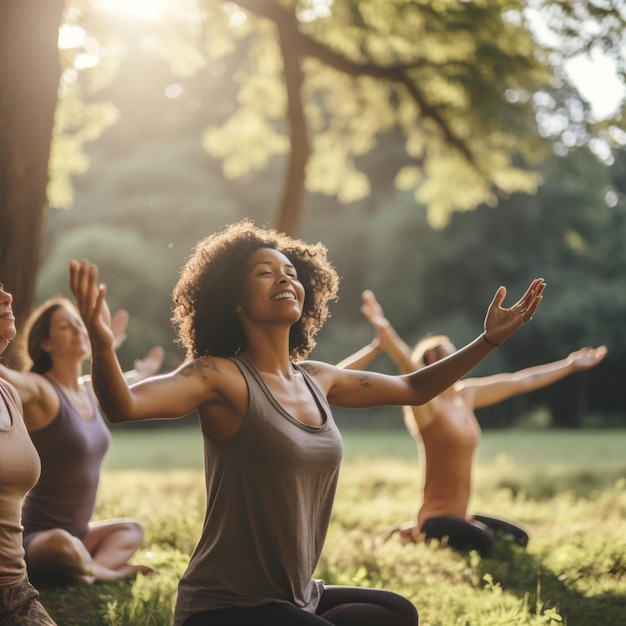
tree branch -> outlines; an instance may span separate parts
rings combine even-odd
[[[488,179],[463,139],[457,136],[435,106],[429,104],[423,94],[409,76],[411,70],[425,65],[421,60],[411,64],[401,64],[390,66],[383,66],[373,63],[358,63],[343,56],[300,32],[297,22],[292,14],[272,0],[235,0],[238,5],[256,15],[269,19],[275,23],[280,33],[289,28],[295,30],[291,39],[293,46],[297,46],[297,51],[293,48],[283,51],[285,60],[290,55],[314,57],[324,64],[346,74],[354,76],[367,76],[401,84],[406,88],[410,96],[417,105],[423,116],[434,121],[448,143],[457,149],[482,176]]]

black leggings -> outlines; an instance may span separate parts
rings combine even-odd
[[[248,608],[230,608],[199,613],[187,619],[182,626],[417,626],[419,621],[417,610],[409,600],[392,592],[376,589],[340,586],[325,586],[315,615],[288,603],[274,603]]]
[[[512,536],[515,541],[522,547],[526,547],[529,538],[526,531],[513,523],[498,518],[479,515],[473,515],[474,519],[485,525],[488,529],[483,529],[462,518],[451,516],[440,516],[427,519],[423,524],[421,530],[425,535],[425,540],[434,539],[442,540],[446,537],[448,546],[461,552],[467,552],[474,549],[484,556],[489,555],[495,542],[495,533],[501,533]]]

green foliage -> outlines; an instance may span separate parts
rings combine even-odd
[[[178,104],[203,114],[202,146],[221,162],[223,175],[230,180],[241,180],[287,154],[300,117],[312,151],[298,144],[299,158],[307,159],[306,182],[308,192],[328,195],[347,205],[371,196],[375,181],[360,160],[379,148],[380,137],[395,131],[403,138],[403,158],[394,171],[397,187],[412,192],[413,200],[427,207],[429,223],[439,228],[447,224],[452,213],[495,203],[514,192],[534,194],[542,180],[534,169],[547,154],[552,140],[562,147],[573,144],[560,136],[575,133],[579,144],[591,138],[587,108],[562,74],[563,55],[537,43],[527,20],[527,2],[504,0],[489,2],[409,2],[405,0],[336,0],[332,3],[276,2],[193,0],[167,5],[157,28],[138,22],[119,26],[97,4],[84,0],[68,0],[64,29],[73,28],[74,40],[68,39],[62,54],[66,64],[53,149],[51,195],[54,206],[67,206],[72,199],[69,181],[87,167],[86,144],[114,120],[117,109],[93,98],[120,95],[108,90],[114,75],[138,53],[168,64],[184,94]],[[301,77],[285,71],[285,58],[297,58]],[[608,25],[610,16],[588,10],[583,17]],[[572,11],[567,15],[570,35],[581,16]],[[603,48],[620,59],[620,46],[613,40]],[[191,98],[184,90],[193,83],[201,87]],[[609,123],[597,131],[609,142]],[[204,101],[210,102],[210,110],[201,111]],[[544,4],[562,8],[557,0]],[[88,57],[94,67],[82,67]],[[451,184],[463,193],[450,193]],[[145,113],[155,116],[160,106]]]
[[[47,197],[50,204],[55,207],[70,208],[74,201],[74,181],[88,170],[90,162],[87,152],[87,145],[98,139],[106,129],[118,121],[120,112],[115,105],[102,97],[102,89],[108,85],[116,71],[117,59],[113,56],[100,54],[92,34],[82,29],[76,21],[85,7],[85,0],[75,0],[67,4],[59,38],[59,56],[62,68],[49,161],[49,183],[47,189]],[[107,45],[102,41],[103,48]]]
[[[528,101],[513,106],[502,98],[506,89],[534,92],[541,83],[547,89],[551,73],[530,53],[537,48],[522,20],[503,19],[505,7],[512,15],[511,3],[444,3],[438,4],[372,0],[365,2],[334,2],[326,15],[317,19],[302,19],[298,27],[300,36],[315,42],[291,53],[302,54],[307,121],[311,132],[313,150],[307,172],[307,189],[349,202],[368,196],[371,186],[368,173],[358,167],[357,159],[376,148],[378,136],[399,128],[405,139],[410,170],[400,170],[402,184],[415,190],[417,200],[429,207],[429,217],[438,227],[446,223],[451,211],[476,207],[481,202],[494,201],[493,183],[505,192],[537,190],[537,176],[512,162],[513,153],[531,155],[540,143],[528,131],[534,113]],[[279,74],[282,63],[275,53],[271,63],[256,66],[240,86],[239,107],[251,101],[243,95],[260,73],[273,83],[272,101],[284,106]],[[251,15],[250,52],[261,45],[257,39],[276,36],[274,31],[262,28],[264,22]],[[508,124],[504,133],[501,119],[508,109],[520,121]],[[449,194],[450,179],[466,191],[462,194]],[[251,13],[257,13],[252,3],[243,3]],[[241,133],[239,125],[227,122],[229,126]],[[233,122],[240,113],[240,108],[230,118]],[[278,117],[274,111],[268,120]]]
[[[338,303],[333,303],[331,319],[319,335],[314,357],[336,363],[371,340],[373,330],[360,313],[361,292],[368,287],[376,293],[391,321],[409,344],[428,332],[446,333],[459,347],[479,334],[487,306],[499,284],[508,288],[507,303],[523,292],[532,277],[541,275],[549,282],[545,298],[534,321],[474,370],[477,375],[515,369],[560,358],[582,345],[608,344],[610,354],[599,369],[485,412],[485,424],[510,424],[534,408],[543,412],[547,424],[576,415],[571,401],[581,402],[579,424],[623,422],[621,363],[626,353],[626,329],[623,323],[626,301],[624,291],[626,216],[621,189],[623,174],[622,155],[617,151],[615,167],[607,168],[586,150],[572,151],[567,158],[551,158],[541,167],[546,182],[534,198],[516,194],[495,209],[484,206],[472,212],[455,215],[444,230],[431,229],[424,209],[416,210],[410,193],[394,190],[389,175],[401,149],[395,135],[383,140],[380,151],[367,157],[366,167],[383,181],[374,198],[342,208],[315,195],[313,210],[303,222],[303,239],[324,242],[342,279]],[[87,256],[102,266],[112,309],[123,306],[131,312],[130,335],[120,354],[126,367],[157,342],[168,350],[166,366],[174,367],[181,361],[169,322],[171,294],[179,269],[197,240],[245,215],[266,224],[276,189],[276,178],[253,174],[247,184],[226,185],[196,140],[187,135],[174,142],[167,132],[119,157],[128,128],[122,125],[93,156],[94,168],[80,186],[75,209],[50,214],[46,255],[39,280],[38,301],[52,292],[67,293],[67,265],[70,259]],[[382,357],[373,367],[390,373],[395,369]],[[617,203],[607,204],[607,193],[615,188]]]
[[[513,299],[534,276],[544,276],[549,288],[535,321],[474,370],[479,375],[556,359],[583,345],[608,344],[609,356],[598,371],[490,411],[486,424],[510,424],[531,408],[542,410],[546,423],[624,422],[621,367],[626,353],[624,275],[625,265],[624,151],[613,151],[611,167],[563,139],[560,152],[568,156],[545,158],[538,168],[543,183],[534,197],[522,192],[501,199],[496,209],[482,203],[475,211],[453,213],[444,229],[432,229],[432,204],[415,203],[414,190],[436,185],[449,203],[466,208],[480,200],[481,187],[460,182],[460,177],[475,176],[454,154],[437,152],[441,176],[421,178],[424,159],[437,132],[427,123],[416,123],[416,109],[406,92],[381,78],[345,73],[305,54],[305,106],[314,148],[307,174],[319,192],[310,194],[310,211],[303,220],[300,237],[325,243],[342,279],[339,301],[332,308],[333,317],[319,336],[315,357],[335,363],[370,340],[372,331],[359,312],[361,290],[373,288],[398,331],[410,343],[429,331],[449,334],[458,346],[474,338],[481,329],[487,304],[500,284],[506,285]],[[91,167],[77,182],[73,209],[50,212],[36,300],[54,292],[67,293],[67,262],[86,255],[101,266],[112,308],[126,307],[131,313],[129,338],[119,352],[125,368],[157,342],[167,349],[166,367],[175,367],[181,359],[170,326],[170,294],[184,260],[199,239],[243,216],[269,225],[280,192],[286,133],[281,117],[285,104],[278,44],[270,21],[214,0],[201,3],[207,17],[206,28],[200,28],[193,13],[194,1],[177,3],[186,19],[171,15],[172,30],[162,31],[145,25],[113,25],[88,9],[87,0],[68,2],[68,23],[82,27],[102,45],[100,66],[80,72],[75,83],[68,83],[68,97],[81,93],[97,108],[106,96],[120,113],[118,123],[87,145]],[[509,84],[509,65],[535,62],[525,46],[531,44],[515,3],[343,2],[334,2],[332,14],[299,22],[302,33],[354,62],[384,64],[414,62],[420,84],[451,112],[485,159],[496,158],[480,125],[485,117],[489,132],[523,134],[535,123],[502,103],[503,82],[518,95],[520,109],[532,104]],[[222,163],[206,155],[201,138],[206,136],[220,159],[231,159],[236,181],[224,180]],[[81,126],[86,114],[69,98],[58,118]],[[190,72],[176,77],[166,63],[180,44]],[[515,43],[503,58],[498,53],[504,42],[495,26],[505,21],[503,33]],[[90,40],[66,52],[68,63],[95,44]],[[132,39],[123,62],[110,52]],[[179,97],[166,97],[165,90],[174,84],[181,88]],[[469,126],[462,126],[461,109],[468,105]],[[394,371],[383,358],[375,367]],[[393,186],[400,171],[403,189]],[[499,159],[496,170],[510,171]]]
[[[166,285],[174,283],[174,276],[170,272],[168,281],[167,249],[161,243],[147,241],[136,232],[129,230],[124,231],[108,226],[85,226],[62,233],[49,260],[43,267],[39,277],[38,299],[41,301],[58,293],[58,285],[65,285],[61,295],[68,295],[68,264],[70,259],[88,258],[99,266],[99,277],[110,289],[109,305],[112,311],[122,308],[131,308],[131,320],[128,330],[128,339],[120,350],[120,356],[126,368],[131,368],[133,360],[145,353],[141,346],[163,343],[161,324],[169,318],[170,302],[160,295]],[[152,294],[159,294],[158,299]]]

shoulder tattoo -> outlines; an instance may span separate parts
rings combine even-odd
[[[203,380],[207,380],[207,369],[217,373],[220,372],[218,365],[215,359],[207,356],[196,359],[183,367],[179,372],[182,377],[190,377],[197,373]]]

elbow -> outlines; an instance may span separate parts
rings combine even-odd
[[[125,421],[119,414],[105,413],[105,416],[107,420],[111,423],[116,424],[122,423]]]
[[[114,424],[118,424],[127,422],[132,421],[131,417],[119,411],[103,411],[106,418],[110,423]]]
[[[410,402],[406,402],[405,404],[411,406],[422,406],[426,404],[435,396],[429,393],[418,392],[420,393],[414,392],[411,397]]]

